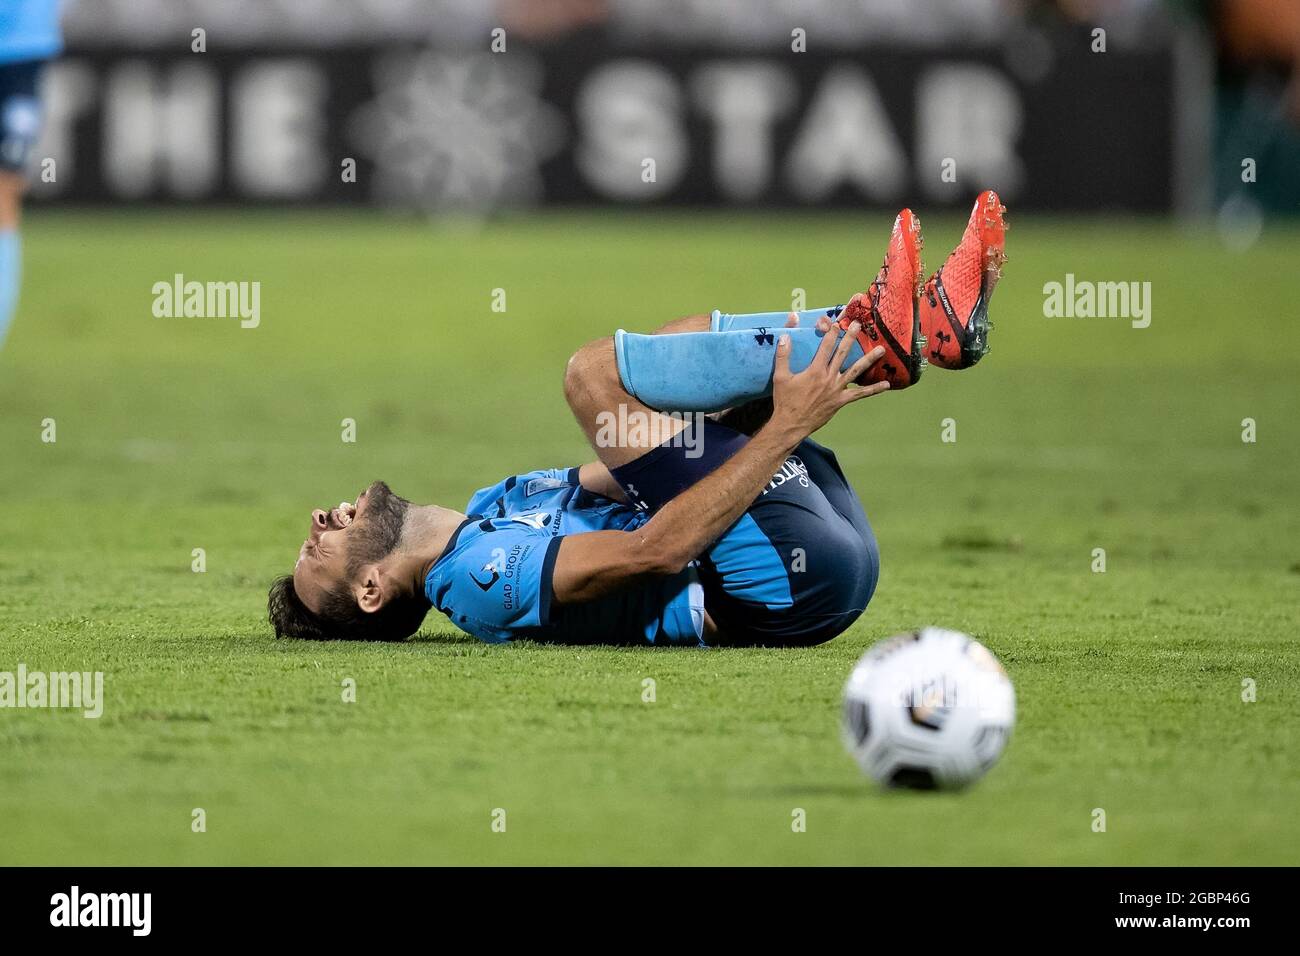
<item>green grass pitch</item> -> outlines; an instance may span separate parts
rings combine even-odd
[[[691,311],[781,309],[801,287],[812,305],[840,301],[874,275],[891,223],[885,214],[740,218],[630,214],[507,219],[480,229],[339,214],[35,214],[25,226],[27,274],[20,317],[0,358],[0,471],[7,523],[0,547],[0,670],[104,670],[106,710],[98,721],[68,711],[0,709],[0,864],[756,863],[917,864],[1295,864],[1300,862],[1300,700],[1297,368],[1300,336],[1294,293],[1300,231],[1271,230],[1248,255],[1226,253],[1211,236],[1143,220],[1014,218],[1006,276],[994,302],[993,352],[972,372],[927,371],[918,388],[855,405],[823,431],[865,500],[883,550],[876,600],[849,633],[818,649],[710,651],[481,645],[432,615],[419,639],[399,647],[275,642],[263,620],[266,584],[292,563],[312,506],[340,501],[379,476],[407,496],[461,507],[472,490],[511,473],[590,457],[560,395],[562,363],[579,343],[620,326],[642,330]],[[1018,687],[1018,727],[1000,764],[972,791],[953,795],[878,793],[862,778],[838,741],[839,692],[854,660],[873,641],[928,622],[971,632],[998,654]],[[235,320],[153,318],[151,286],[173,277],[261,281],[261,327],[241,330]],[[1152,323],[1043,317],[1043,284],[1077,279],[1152,282]],[[931,268],[958,237],[959,221],[924,217]],[[342,419],[356,419],[356,443],[341,442]],[[490,311],[494,288],[506,290],[506,314]],[[940,441],[943,419],[956,420],[957,442]],[[1106,573],[1092,573],[1093,549],[1106,549]],[[206,833],[191,832],[193,809],[206,811]],[[1242,442],[1244,418],[1257,422],[1258,441]],[[193,549],[205,549],[206,573],[191,571]],[[55,419],[57,441],[42,442],[42,420]],[[642,702],[644,679],[656,681],[656,702]],[[1093,809],[1106,811],[1106,832],[1093,832]],[[806,833],[791,830],[795,809],[806,811]],[[341,700],[346,678],[356,681],[356,703]]]

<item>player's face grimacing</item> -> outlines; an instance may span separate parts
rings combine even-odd
[[[409,502],[395,495],[384,481],[375,481],[352,503],[345,501],[330,510],[316,509],[312,511],[309,533],[300,550],[293,574],[294,591],[310,611],[319,613],[328,595],[346,593],[359,566],[378,560],[392,552],[400,540],[402,525]]]

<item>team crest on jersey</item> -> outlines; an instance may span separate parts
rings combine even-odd
[[[525,486],[525,496],[530,497],[540,492],[553,490],[568,487],[570,483],[566,480],[562,478],[548,477],[539,477],[528,481]]]
[[[512,516],[510,520],[515,523],[519,523],[538,530],[544,529],[551,521],[551,516],[549,513],[537,512]]]
[[[500,578],[500,573],[494,561],[490,561],[483,566],[481,573],[485,576],[482,578],[478,577],[471,571],[469,576],[479,588],[485,592],[489,591],[496,583]]]

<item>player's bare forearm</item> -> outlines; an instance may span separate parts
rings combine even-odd
[[[799,442],[826,423],[844,405],[885,390],[887,383],[853,389],[847,387],[885,354],[880,347],[865,355],[844,373],[840,370],[858,330],[855,325],[836,345],[835,337],[827,335],[810,367],[797,375],[789,372],[789,341],[784,336],[778,348],[774,378],[774,411],[771,418],[744,447],[713,472],[666,504],[649,522],[635,532],[607,531],[565,537],[559,549],[552,581],[558,603],[590,601],[645,576],[677,573],[706,549],[742,515]]]
[[[645,576],[675,574],[711,545],[743,513],[804,436],[786,423],[770,423],[723,465],[669,502],[643,527],[634,532],[604,531],[567,536],[560,545],[552,580],[555,599],[561,603],[575,603],[595,599]]]
[[[788,423],[770,421],[738,452],[712,473],[670,501],[638,532],[646,546],[659,557],[662,573],[675,573],[706,550],[742,515],[806,435]]]

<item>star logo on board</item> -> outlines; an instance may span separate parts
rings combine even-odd
[[[539,199],[543,188],[538,167],[561,148],[568,133],[560,111],[539,97],[543,73],[537,61],[523,54],[461,56],[428,52],[386,56],[379,60],[375,72],[376,97],[352,114],[349,136],[374,163],[374,195],[383,202],[430,211],[486,212],[503,206],[528,204]]]

